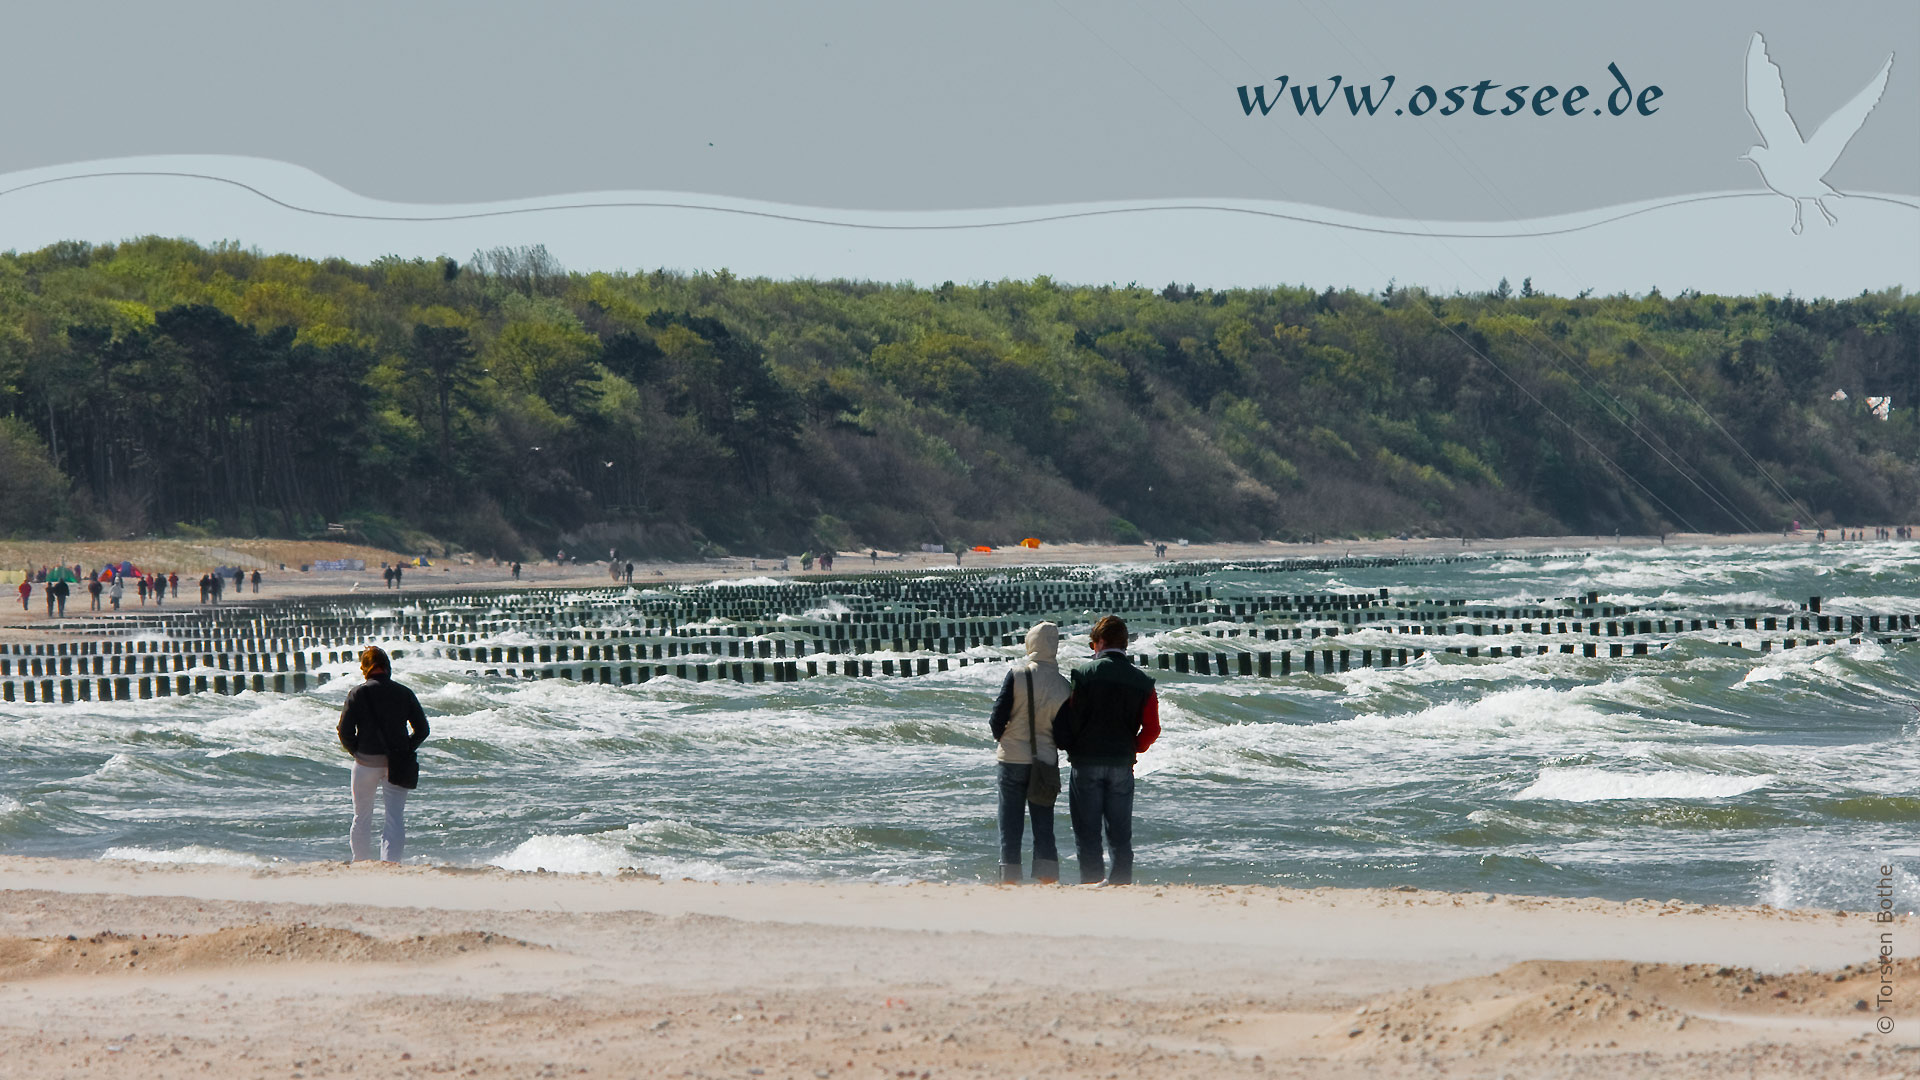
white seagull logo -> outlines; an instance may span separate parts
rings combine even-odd
[[[1813,200],[1830,226],[1838,220],[1824,201],[1827,196],[1842,196],[1823,179],[1880,99],[1888,82],[1893,54],[1863,90],[1831,115],[1808,140],[1803,137],[1788,110],[1780,69],[1769,59],[1762,35],[1756,31],[1748,49],[1745,73],[1745,107],[1763,143],[1750,149],[1741,159],[1753,162],[1767,188],[1794,202],[1793,234],[1803,230],[1802,200]]]

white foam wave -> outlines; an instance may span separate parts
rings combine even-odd
[[[638,867],[638,863],[615,836],[605,834],[583,835],[552,835],[540,834],[525,840],[512,850],[489,861],[490,865],[514,871],[533,872],[540,870],[557,873],[612,874]]]
[[[1622,773],[1594,767],[1545,768],[1533,783],[1513,796],[1514,800],[1548,800],[1574,802],[1639,799],[1703,799],[1728,798],[1763,788],[1775,780],[1772,774],[1732,776],[1691,771],[1672,771],[1649,773]]]
[[[743,876],[714,862],[640,856],[627,843],[636,832],[630,829],[617,832],[579,835],[536,834],[509,851],[488,861],[490,865],[513,871],[614,875],[630,869],[637,869],[667,877],[690,877],[699,880],[735,879]]]
[[[109,848],[98,857],[102,860],[117,860],[159,864],[190,865],[218,865],[253,868],[269,866],[268,860],[250,854],[200,845],[187,845],[182,847],[161,849],[130,846]]]
[[[756,576],[733,579],[716,579],[705,583],[705,587],[778,587],[788,583],[768,576]]]
[[[1818,907],[1859,910],[1863,904],[1871,904],[1880,883],[1878,866],[1891,865],[1896,911],[1913,914],[1911,897],[1920,894],[1920,876],[1901,866],[1902,858],[1892,852],[1862,852],[1849,843],[1833,844],[1818,836],[1783,839],[1767,845],[1764,851],[1769,866],[1760,882],[1759,899],[1778,908]]]

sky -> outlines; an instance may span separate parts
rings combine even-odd
[[[1758,188],[1758,174],[1738,157],[1757,140],[1743,106],[1744,55],[1752,33],[1764,33],[1802,130],[1809,133],[1898,52],[1885,96],[1828,177],[1838,190],[1920,195],[1920,5],[1909,1],[1842,4],[1617,2],[1577,5],[1089,0],[940,4],[358,2],[294,5],[189,0],[164,5],[108,1],[16,7],[0,87],[17,103],[0,146],[0,173],[141,154],[212,154],[272,159],[308,168],[358,194],[391,202],[468,203],[605,190],[677,191],[839,209],[926,210],[1174,198],[1272,199],[1398,219],[1509,221],[1684,194]],[[1611,62],[1635,87],[1660,86],[1654,116],[1349,116],[1245,115],[1236,89],[1276,80],[1396,81],[1396,92],[1479,82],[1538,85],[1612,90]]]

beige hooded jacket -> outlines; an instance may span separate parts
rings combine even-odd
[[[1034,704],[1033,721],[1038,735],[1040,760],[1057,764],[1058,756],[1051,732],[1052,718],[1070,694],[1071,684],[1060,672],[1057,663],[1059,628],[1051,622],[1042,622],[1032,627],[1025,636],[1026,660],[1012,664],[1009,676],[1012,694],[1012,708],[1005,731],[998,743],[997,761],[1013,764],[1027,764],[1033,761],[1033,749],[1029,739],[1027,683],[1026,673],[1032,672]]]

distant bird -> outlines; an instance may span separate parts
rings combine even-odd
[[[541,447],[536,445],[537,446],[531,446],[530,449],[532,451],[538,451],[542,449]]]
[[[615,462],[610,460],[603,463],[605,467],[610,468],[614,466]]]
[[[1788,110],[1780,69],[1769,58],[1762,35],[1756,32],[1751,41],[1746,61],[1745,94],[1747,112],[1763,142],[1741,157],[1755,165],[1768,188],[1793,202],[1795,214],[1791,232],[1798,234],[1803,230],[1802,201],[1812,199],[1830,226],[1838,220],[1824,202],[1825,197],[1843,195],[1824,182],[1824,177],[1881,98],[1889,77],[1893,54],[1861,92],[1835,112],[1820,127],[1810,139],[1804,139]]]

